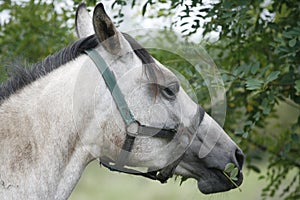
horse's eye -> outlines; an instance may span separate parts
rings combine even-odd
[[[166,99],[170,100],[174,100],[176,97],[177,92],[178,94],[179,88],[178,84],[173,84],[167,87],[162,87],[162,94]]]
[[[175,95],[173,91],[169,88],[165,88],[164,91],[166,94],[166,95],[170,96],[174,96]]]

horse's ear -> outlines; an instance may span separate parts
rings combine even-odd
[[[99,3],[95,8],[94,10],[93,19],[94,30],[99,41],[105,49],[109,52],[114,55],[119,53],[121,49],[120,39],[120,32],[118,31],[109,17],[106,13],[104,7],[102,3]]]
[[[84,38],[93,34],[94,34],[93,24],[92,23],[92,19],[87,10],[86,7],[85,3],[81,3],[78,7],[76,13],[75,23],[76,27],[76,31],[78,38]]]

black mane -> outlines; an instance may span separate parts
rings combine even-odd
[[[31,66],[30,68],[26,68],[21,66],[15,68],[11,77],[6,81],[0,85],[0,104],[11,95],[15,93],[26,86],[49,73],[54,70],[78,57],[79,55],[83,54],[85,50],[88,50],[94,48],[99,44],[95,35],[92,35],[88,37],[77,41],[67,47],[62,49],[56,53],[52,55],[50,55],[44,60]],[[133,38],[126,34],[123,34],[126,39],[130,44],[136,55],[141,59],[143,64],[148,64],[155,63],[153,59],[146,49],[145,49],[133,39]],[[150,68],[150,73],[152,74],[151,70]]]

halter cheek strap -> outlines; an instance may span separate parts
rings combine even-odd
[[[139,136],[157,137],[171,140],[178,131],[175,129],[169,129],[159,128],[142,125],[135,119],[118,85],[114,74],[109,68],[107,64],[101,56],[96,50],[86,50],[85,53],[92,59],[103,78],[107,86],[110,91],[116,105],[118,109],[125,124],[126,129],[126,133],[125,140],[122,147],[121,151],[116,161],[113,161],[106,157],[100,158],[100,162],[105,166],[112,170],[117,171],[133,174],[145,176],[152,179],[159,180],[164,183],[171,175],[167,173],[163,175],[158,173],[158,171],[149,173],[145,173],[139,172],[135,170],[129,169],[124,167],[132,149],[136,137]]]
[[[118,109],[126,126],[126,129],[136,122],[131,112],[117,83],[114,73],[110,70],[107,64],[101,56],[94,50],[89,50],[85,52],[87,53],[87,55],[91,58],[96,65],[97,68],[102,75],[103,78],[107,86],[110,91]],[[131,135],[127,134],[126,135],[125,141],[124,143],[121,151],[117,161],[116,160],[116,165],[120,167],[124,165],[128,157],[133,145],[135,138],[136,137]]]
[[[87,54],[93,61],[96,65],[97,68],[102,75],[103,78],[107,86],[110,91],[119,111],[126,126],[128,126],[136,121],[133,116],[131,112],[117,83],[114,73],[110,70],[107,64],[102,57],[96,50],[89,50],[85,51]]]

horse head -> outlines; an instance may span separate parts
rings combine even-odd
[[[197,178],[199,190],[204,193],[211,193],[229,190],[242,183],[243,176],[241,171],[244,159],[242,151],[230,138],[214,119],[209,116],[206,112],[187,95],[176,76],[169,70],[155,59],[129,35],[121,33],[115,26],[106,13],[102,4],[96,5],[92,18],[83,4],[78,7],[76,18],[76,28],[79,38],[95,37],[99,44],[93,49],[105,62],[116,82],[115,87],[119,88],[122,98],[128,107],[129,115],[134,115],[134,122],[128,125],[122,116],[122,109],[117,104],[114,95],[115,88],[108,90],[108,83],[101,78],[97,79],[99,83],[93,96],[95,100],[94,107],[94,113],[99,131],[91,131],[89,136],[82,137],[83,141],[98,147],[89,149],[95,158],[100,158],[100,162],[111,169],[144,176],[164,182],[174,174],[180,175],[186,178]],[[232,163],[239,170],[234,185],[223,172],[228,163]],[[89,59],[85,65],[95,66],[97,62]],[[141,172],[142,168],[146,168],[147,172]],[[122,154],[122,151],[127,151],[127,154]],[[129,170],[134,167],[139,170]]]

